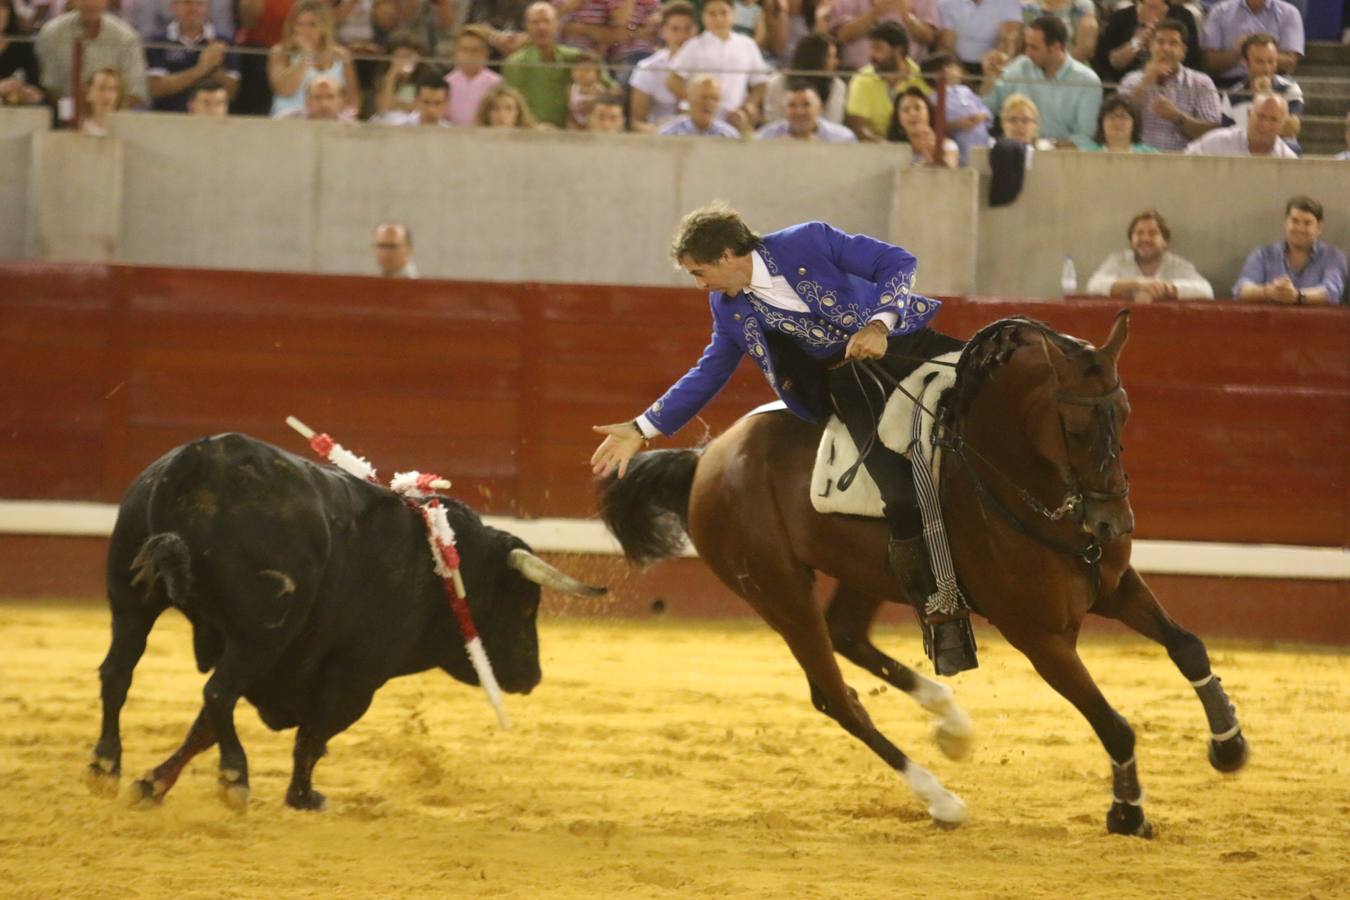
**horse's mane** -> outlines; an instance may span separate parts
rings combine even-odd
[[[945,401],[945,418],[949,424],[967,411],[975,396],[991,374],[1008,361],[1017,350],[1029,343],[1027,331],[1036,333],[1049,341],[1067,357],[1072,358],[1092,353],[1091,348],[1083,342],[1055,331],[1046,323],[1025,317],[1016,316],[996,320],[978,331],[965,345],[956,367],[955,383]]]

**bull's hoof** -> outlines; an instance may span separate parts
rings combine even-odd
[[[241,773],[231,770],[222,770],[219,782],[219,795],[222,802],[229,808],[238,813],[243,813],[247,811],[250,794],[250,789],[248,783],[244,781]]]
[[[160,805],[167,791],[167,786],[162,782],[155,781],[150,774],[132,783],[129,798],[131,805],[146,808]]]
[[[1107,818],[1107,829],[1109,833],[1151,839],[1154,835],[1153,827],[1146,819],[1141,807],[1131,804],[1114,802],[1109,810]]]
[[[304,793],[288,791],[286,798],[286,804],[294,809],[306,811],[323,811],[326,807],[327,800],[323,794],[312,789]]]
[[[953,726],[945,721],[935,727],[933,734],[934,740],[941,752],[950,759],[956,761],[962,761],[969,758],[973,750],[974,743],[972,730],[968,727]]]
[[[1248,747],[1243,734],[1239,733],[1223,742],[1211,740],[1209,750],[1209,761],[1216,770],[1226,773],[1234,773],[1243,768],[1248,758]]]
[[[114,798],[118,792],[120,779],[120,768],[112,760],[96,756],[92,762],[88,765],[84,773],[85,784],[93,795]]]

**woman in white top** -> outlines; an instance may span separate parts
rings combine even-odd
[[[771,122],[784,118],[788,81],[804,80],[808,82],[820,97],[822,106],[822,118],[837,124],[844,124],[847,88],[841,78],[829,75],[791,76],[785,71],[776,73],[767,83],[764,104],[764,119]],[[838,65],[837,44],[831,35],[819,33],[805,35],[798,45],[788,70],[794,72],[836,72]]]
[[[684,100],[687,83],[699,72],[711,74],[719,83],[721,90],[720,114],[732,127],[744,132],[757,126],[761,121],[763,95],[770,71],[754,39],[733,32],[734,17],[731,0],[705,0],[702,11],[703,33],[685,43],[672,60],[667,86],[673,95]]]
[[[290,109],[303,107],[306,85],[320,74],[333,78],[343,91],[345,110],[355,111],[359,104],[358,85],[350,53],[335,42],[330,7],[322,0],[300,0],[292,8],[283,27],[282,41],[270,49],[267,62],[268,78],[274,95],[271,114],[274,118]]]

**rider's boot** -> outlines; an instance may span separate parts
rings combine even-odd
[[[926,648],[938,674],[946,677],[978,666],[968,609],[949,615],[938,613],[923,615],[926,600],[938,591],[922,535],[906,539],[892,539],[889,544],[889,560],[892,571],[920,613],[924,626]]]

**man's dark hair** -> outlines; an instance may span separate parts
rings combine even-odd
[[[1131,220],[1127,229],[1127,241],[1132,239],[1133,230],[1140,221],[1151,220],[1155,222],[1164,239],[1170,243],[1171,237],[1170,229],[1165,219],[1158,210],[1150,208],[1135,215]]]
[[[593,106],[610,106],[622,109],[625,105],[624,97],[618,93],[611,92],[600,95],[594,102]]]
[[[689,213],[680,222],[671,245],[672,259],[678,264],[686,257],[698,264],[708,264],[718,262],[728,249],[735,256],[745,256],[761,244],[761,237],[747,226],[738,213],[723,201],[716,201]]]
[[[1155,26],[1154,35],[1156,38],[1157,33],[1164,31],[1170,31],[1179,35],[1183,43],[1188,43],[1191,37],[1190,27],[1182,20],[1174,18],[1164,18]]]
[[[873,26],[867,35],[870,40],[882,41],[894,48],[902,49],[907,55],[910,48],[910,39],[904,27],[898,23],[889,21],[883,21]]]
[[[210,78],[206,78],[195,83],[188,89],[188,98],[189,102],[196,99],[199,94],[206,92],[223,91],[227,91],[226,87],[219,82]]]
[[[663,27],[669,19],[679,16],[684,16],[697,24],[697,15],[693,4],[684,0],[673,0],[662,7],[660,18],[660,23]]]
[[[1100,107],[1094,140],[1098,145],[1105,146],[1106,140],[1104,132],[1104,120],[1108,114],[1118,109],[1122,109],[1128,112],[1132,119],[1131,144],[1142,143],[1142,127],[1141,118],[1137,108],[1127,96],[1119,94],[1113,94],[1105,99]]]
[[[1269,45],[1274,46],[1278,52],[1278,40],[1274,35],[1262,32],[1257,32],[1246,36],[1243,40],[1240,46],[1240,58],[1246,60],[1249,47]]]
[[[1286,217],[1295,209],[1312,214],[1319,223],[1323,220],[1324,210],[1321,203],[1307,195],[1297,195],[1288,201],[1285,212]]]
[[[431,72],[420,74],[415,83],[415,94],[425,90],[444,91],[448,93],[449,87],[443,78],[438,78]]]
[[[1068,39],[1068,31],[1066,26],[1060,18],[1048,15],[1039,17],[1032,21],[1029,27],[1038,30],[1043,34],[1047,47],[1057,44],[1066,47]]]

